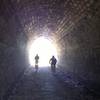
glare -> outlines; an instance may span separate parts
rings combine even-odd
[[[29,59],[30,65],[34,66],[35,62],[34,64],[35,61],[34,58],[36,55],[37,53],[39,56],[39,66],[40,66],[43,67],[41,66],[45,67],[49,65],[49,62],[50,58],[54,55],[57,59],[57,51],[54,45],[55,44],[51,44],[53,43],[47,39],[43,37],[39,37],[41,38],[36,39],[32,44],[29,49]]]

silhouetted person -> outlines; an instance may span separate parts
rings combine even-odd
[[[57,60],[53,55],[49,62],[51,64],[51,68],[53,72],[54,71],[56,70],[56,66]]]
[[[38,53],[35,57],[35,69],[38,70],[38,66],[39,58]]]

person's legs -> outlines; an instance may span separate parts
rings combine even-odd
[[[56,70],[56,65],[55,63],[53,69],[55,73]]]
[[[38,61],[35,62],[35,68],[37,72],[38,69]]]
[[[51,68],[52,72],[55,72],[56,70],[55,64],[51,64]]]

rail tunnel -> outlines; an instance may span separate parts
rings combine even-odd
[[[8,98],[16,83],[18,82],[25,71],[30,65],[29,62],[28,48],[35,38],[44,37],[52,41],[56,46],[58,59],[57,68],[59,72],[58,73],[58,77],[62,72],[63,76],[60,76],[62,81],[64,81],[64,78],[61,78],[64,76],[65,78],[69,76],[70,78],[75,76],[78,81],[79,79],[78,85],[83,84],[85,89],[87,90],[86,94],[90,93],[91,94],[90,98],[91,98],[91,100],[100,100],[100,2],[99,0],[0,0],[0,100],[8,100]],[[90,100],[90,99],[79,99],[82,100]],[[75,96],[74,99],[69,99],[72,100],[76,100]],[[97,96],[99,99],[96,99]],[[58,100],[56,99],[51,99],[54,100]],[[45,48],[47,47],[42,47]],[[58,99],[61,100],[63,99]]]

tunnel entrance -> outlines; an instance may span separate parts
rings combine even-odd
[[[29,51],[28,49],[29,55],[29,61],[30,65],[34,67],[35,63],[35,59],[34,58],[36,55],[37,53],[39,56],[39,66],[41,67],[45,67],[49,66],[49,59],[54,55],[57,59],[57,51],[54,43],[51,43],[53,42],[48,39],[49,38],[44,37],[40,37],[36,39],[35,39],[31,45],[30,46]]]

